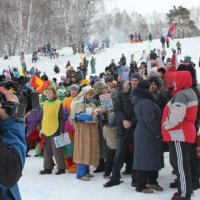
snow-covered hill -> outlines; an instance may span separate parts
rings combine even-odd
[[[41,55],[37,63],[32,63],[31,61],[32,55],[27,55],[24,57],[29,70],[33,66],[39,69],[39,70],[48,74],[50,78],[56,77],[59,81],[61,75],[65,74],[64,68],[68,60],[70,60],[72,65],[75,69],[79,65],[80,59],[80,54],[73,55],[71,48],[65,48],[59,51],[60,57],[57,59],[52,59],[52,60],[48,57],[42,57]],[[105,67],[109,65],[111,61],[111,59],[115,59],[116,64],[120,58],[122,53],[124,53],[127,59],[127,63],[129,64],[131,54],[135,54],[135,61],[139,61],[142,51],[148,49],[148,42],[144,41],[143,43],[131,44],[129,43],[117,44],[108,49],[106,48],[100,52],[93,56],[96,58],[96,65],[97,73],[103,72]],[[189,55],[192,57],[192,61],[197,64],[200,56],[200,51],[199,53],[200,45],[200,36],[195,38],[190,38],[180,39],[182,46],[182,54],[178,56],[179,60],[183,59],[185,55]],[[2,70],[8,66],[21,68],[20,60],[19,56],[14,56],[9,58],[9,60],[3,60],[3,58],[0,58],[0,74]],[[161,45],[160,40],[152,40],[151,48],[161,49]],[[171,47],[175,48],[175,43],[176,45],[177,40],[173,41],[171,39],[171,46],[167,50],[167,57],[171,57]],[[54,74],[53,68],[55,64],[59,66],[61,70],[60,74]],[[200,80],[200,72],[197,65],[198,77],[199,82]],[[92,56],[85,56],[90,60]],[[89,72],[90,74],[90,67]]]

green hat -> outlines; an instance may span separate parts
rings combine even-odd
[[[191,56],[186,55],[184,58],[184,62],[191,62]]]

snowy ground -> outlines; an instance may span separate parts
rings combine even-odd
[[[53,174],[49,175],[39,175],[39,171],[42,169],[43,163],[43,157],[33,157],[34,153],[35,152],[31,151],[32,157],[27,158],[25,168],[23,172],[23,175],[19,182],[19,185],[22,197],[23,200],[63,200],[67,199],[80,200],[141,200],[170,200],[173,194],[177,190],[169,188],[169,183],[174,180],[175,176],[171,174],[172,169],[168,161],[168,153],[165,154],[165,168],[161,170],[160,175],[158,180],[160,185],[164,188],[164,192],[155,192],[152,194],[144,194],[136,192],[135,188],[131,187],[131,180],[130,176],[122,176],[122,179],[124,182],[117,186],[109,188],[104,188],[103,185],[108,180],[103,178],[103,173],[99,173],[94,176],[89,182],[85,182],[77,179],[75,174],[71,174],[66,171],[66,174],[62,175],[55,175],[56,169],[54,169]],[[195,190],[192,200],[200,200],[200,189],[196,191]],[[91,168],[91,172],[94,170]]]
[[[165,155],[165,168],[160,172],[159,182],[164,188],[164,192],[157,192],[148,195],[135,192],[134,188],[130,187],[131,181],[130,177],[123,176],[121,180],[125,181],[121,185],[110,188],[104,188],[102,185],[107,181],[101,176],[104,174],[96,174],[94,178],[89,182],[84,182],[76,179],[75,174],[66,173],[65,175],[56,176],[55,174],[42,176],[38,174],[42,167],[43,158],[33,157],[34,152],[32,152],[32,157],[26,159],[26,163],[22,178],[20,179],[19,184],[23,200],[63,200],[67,199],[80,200],[112,200],[110,199],[119,200],[134,200],[138,199],[143,200],[169,200],[172,195],[176,190],[169,188],[169,183],[172,182],[175,177],[171,173],[172,170],[168,161],[168,154]],[[80,61],[80,55],[72,55],[72,49],[66,48],[59,51],[61,56],[58,59],[52,60],[46,57],[40,57],[39,61],[35,64],[31,63],[31,55],[26,55],[25,60],[29,69],[33,66],[44,72],[46,72],[50,78],[56,77],[59,81],[61,75],[65,74],[64,68],[68,60],[70,60],[72,65],[76,69]],[[118,44],[108,49],[104,49],[102,52],[95,55],[97,66],[96,64],[97,73],[104,71],[104,68],[109,65],[112,58],[114,58],[117,64],[123,52],[127,58],[127,65],[130,61],[130,55],[134,53],[136,62],[137,60],[138,62],[142,52],[142,50],[147,50],[147,41],[140,44]],[[192,61],[197,64],[200,56],[200,37],[188,38],[180,40],[182,47],[182,54],[178,56],[179,60],[183,59],[185,55],[189,55],[192,57]],[[21,68],[19,56],[9,58],[7,61],[0,57],[0,72],[8,66]],[[161,45],[159,40],[154,40],[152,44],[152,48],[161,49]],[[53,68],[56,63],[61,69],[61,74],[55,74]],[[200,190],[194,192],[193,200],[200,200]],[[196,65],[198,79],[200,82],[200,71],[198,65]],[[171,57],[171,49],[167,49],[167,57]],[[171,41],[172,47],[174,47],[176,42]],[[91,56],[88,57],[90,61]]]

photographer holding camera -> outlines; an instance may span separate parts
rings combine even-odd
[[[0,100],[0,199],[9,200],[19,200],[21,199],[17,183],[21,175],[25,160],[26,152],[26,146],[25,135],[24,124],[23,119],[18,119],[7,114],[4,104]],[[18,104],[18,99],[16,95],[9,91],[1,87],[0,90],[0,95],[5,97],[8,103],[12,104]]]

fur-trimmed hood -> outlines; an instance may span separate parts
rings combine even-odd
[[[135,105],[141,100],[145,98],[148,99],[149,99],[154,102],[155,102],[155,97],[149,90],[143,89],[136,87],[138,88],[133,89],[132,92],[132,103]]]
[[[130,81],[126,81],[123,85],[123,93],[127,93],[130,92],[131,88],[131,82]]]

